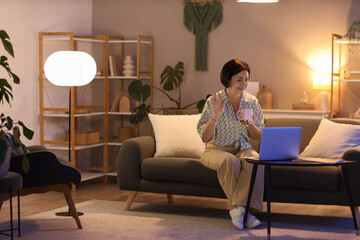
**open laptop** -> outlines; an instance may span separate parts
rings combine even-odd
[[[265,127],[262,131],[261,141],[260,146],[259,156],[258,160],[262,161],[271,160],[288,160],[297,159],[299,155],[300,143],[301,139],[301,135],[302,127]]]

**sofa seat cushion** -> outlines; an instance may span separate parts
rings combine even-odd
[[[340,167],[293,167],[275,166],[271,168],[271,174],[272,188],[278,188],[301,189],[311,190],[330,191],[338,191],[340,182]]]
[[[199,159],[195,158],[167,157],[157,158],[147,158],[142,161],[141,166],[141,170],[143,178],[149,180],[159,180],[181,182],[196,183],[215,186],[220,186],[217,177],[217,173],[202,164]]]

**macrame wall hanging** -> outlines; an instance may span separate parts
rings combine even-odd
[[[208,2],[205,3],[193,2],[186,0],[184,8],[184,24],[187,29],[195,34],[195,70],[202,71],[207,71],[207,60],[208,38],[208,33],[219,26],[222,21],[222,1],[214,0],[212,3]]]

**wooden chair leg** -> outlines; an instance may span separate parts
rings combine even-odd
[[[3,201],[3,195],[4,194],[0,193],[0,212],[2,207]]]
[[[77,211],[71,196],[68,184],[62,184],[62,186],[65,198],[69,207],[71,213],[77,224],[78,228],[78,229],[82,229],[82,227]]]
[[[138,191],[130,191],[129,196],[128,196],[126,204],[124,208],[124,211],[128,211],[132,203],[136,196],[137,192]]]
[[[173,203],[174,202],[173,197],[173,195],[171,194],[167,194],[167,199],[168,203]]]

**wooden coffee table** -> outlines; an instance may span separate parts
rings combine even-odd
[[[349,204],[352,213],[356,234],[359,235],[359,220],[360,218],[358,208],[354,203],[353,197],[351,191],[350,183],[347,168],[348,165],[357,163],[354,161],[346,161],[338,163],[323,163],[306,161],[296,160],[267,161],[262,161],[246,158],[246,161],[253,164],[253,168],[249,192],[245,214],[244,218],[244,222],[246,222],[247,217],[249,210],[250,203],[253,190],[253,186],[255,181],[258,165],[264,165],[266,172],[267,198],[267,239],[270,239],[271,221],[271,166],[280,166],[299,167],[297,166],[306,167],[310,167],[333,166],[340,166],[343,174],[343,180],[344,180],[348,196]]]

